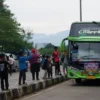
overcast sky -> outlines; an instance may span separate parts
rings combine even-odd
[[[18,22],[20,22],[23,27],[32,29],[34,32],[35,33],[53,34],[57,32],[65,30],[69,30],[70,28],[71,23],[75,21],[79,21],[79,0],[6,0],[6,2],[10,7],[11,11],[14,13],[16,18],[17,18]],[[100,0],[83,0],[83,21],[100,21]]]

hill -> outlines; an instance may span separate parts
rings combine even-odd
[[[42,33],[38,33],[33,35],[33,39],[35,43],[52,43],[54,45],[59,46],[62,40],[68,36],[69,35],[69,31],[68,30],[66,31],[62,31],[55,34],[47,35],[46,35]]]

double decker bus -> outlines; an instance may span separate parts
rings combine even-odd
[[[100,79],[100,22],[96,23],[98,22],[75,22],[77,23],[73,23],[71,26],[70,32],[68,37],[62,40],[61,47],[62,50],[66,49],[65,48],[65,42],[67,39],[68,43],[68,61],[67,74],[69,79],[75,79],[76,83],[80,83],[83,79]]]

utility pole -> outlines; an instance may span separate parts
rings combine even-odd
[[[82,0],[80,0],[80,22],[82,22]]]

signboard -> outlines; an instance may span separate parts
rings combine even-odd
[[[80,37],[81,36],[91,36],[100,35],[100,28],[99,30],[95,30],[91,29],[93,30],[89,29],[81,29],[81,31],[80,29],[78,33]]]
[[[84,66],[84,70],[90,75],[94,75],[92,74],[98,73],[99,64],[97,63],[85,63]]]

